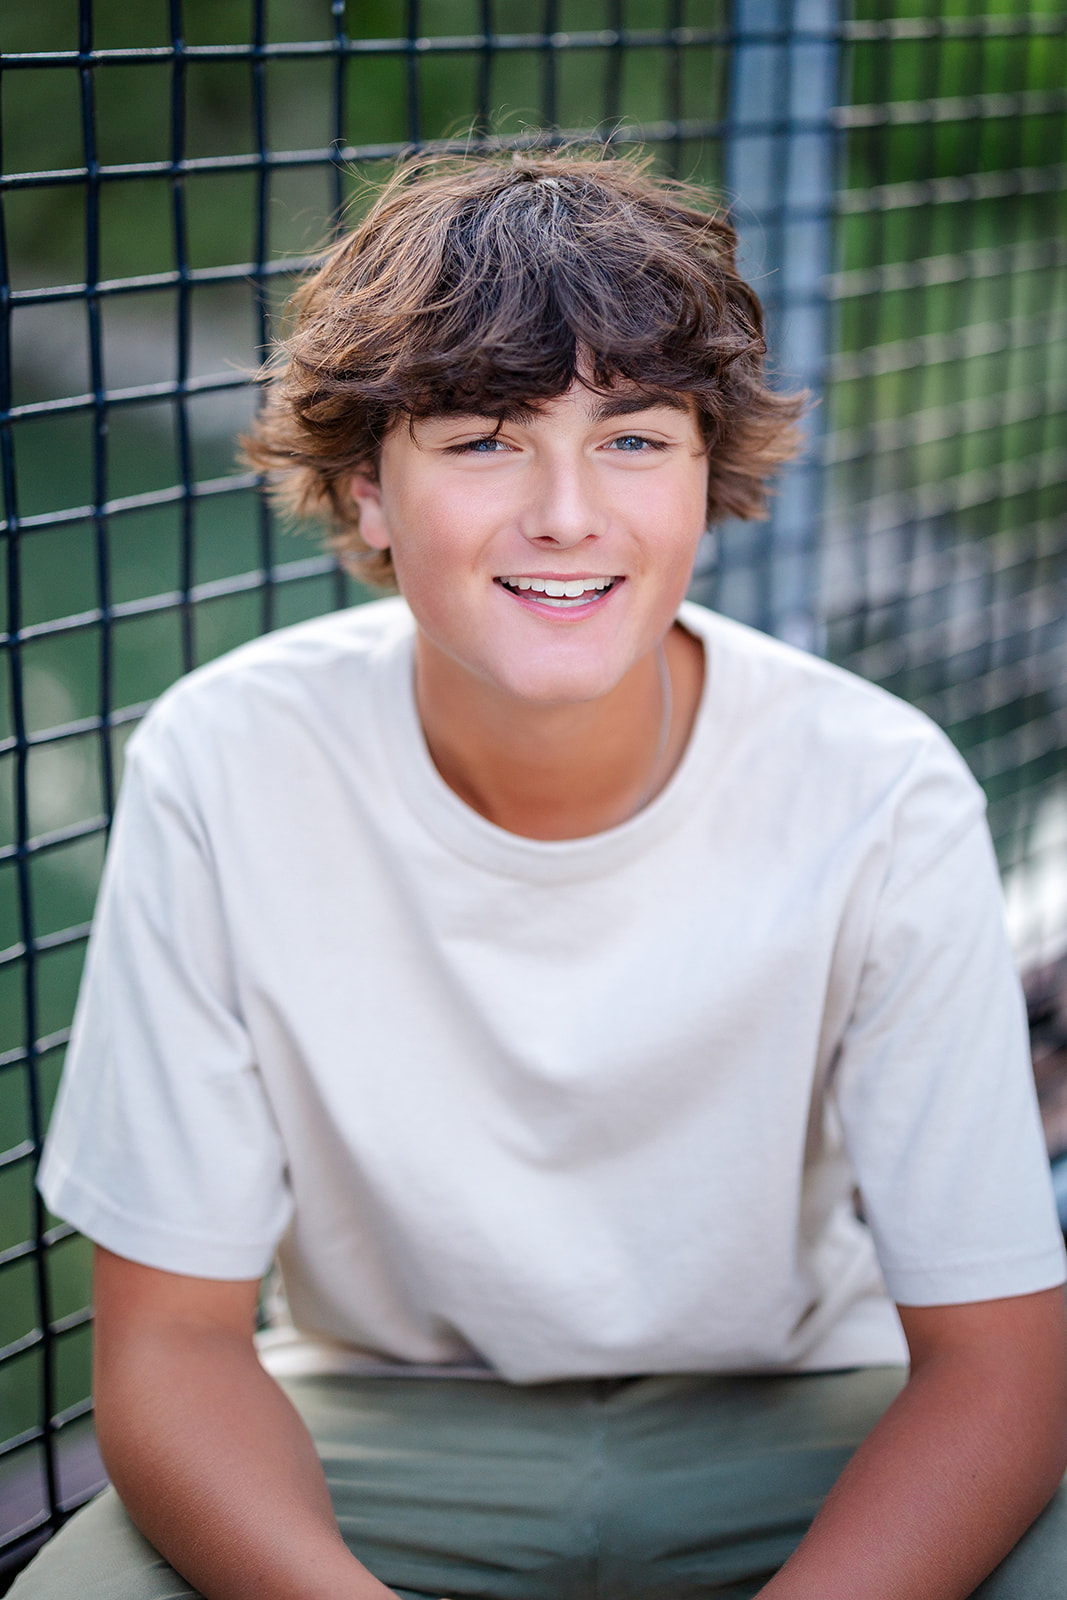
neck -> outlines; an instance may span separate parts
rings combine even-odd
[[[643,657],[609,694],[593,702],[561,705],[520,705],[471,674],[419,634],[416,657],[416,691],[419,711],[430,754],[443,779],[461,799],[497,826],[518,835],[545,840],[585,837],[626,821],[663,788],[680,760],[695,718],[703,677],[703,651],[699,642],[676,625],[663,642],[672,691],[667,697],[655,650]]]

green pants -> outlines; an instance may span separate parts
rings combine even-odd
[[[792,1377],[659,1377],[515,1387],[494,1381],[324,1378],[286,1383],[321,1453],[342,1534],[351,1549],[379,1578],[409,1600],[446,1595],[458,1600],[686,1600],[687,1596],[751,1597],[792,1552],[848,1458],[898,1391],[904,1376],[898,1368]],[[195,1593],[135,1530],[111,1490],[74,1518],[43,1550],[12,1588],[12,1600],[195,1600]],[[1062,1600],[1067,1593],[1067,1494],[1062,1488],[1056,1501],[979,1592],[983,1600]]]

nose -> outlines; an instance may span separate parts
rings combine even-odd
[[[544,548],[571,548],[603,533],[606,527],[606,511],[598,492],[595,469],[579,455],[575,457],[567,453],[544,458],[531,476],[529,497],[521,521],[523,534],[528,541]]]

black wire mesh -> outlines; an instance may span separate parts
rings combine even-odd
[[[833,0],[279,0],[62,1],[49,14],[0,17],[0,448],[6,553],[0,668],[6,676],[0,760],[0,1556],[12,1567],[91,1493],[101,1475],[89,1423],[88,1253],[84,1242],[44,1211],[31,1183],[62,1059],[125,738],[156,694],[179,673],[256,633],[362,597],[331,559],[276,528],[251,476],[232,467],[232,440],[253,406],[249,377],[290,284],[362,176],[374,175],[412,143],[532,145],[564,137],[646,146],[667,169],[736,191],[747,263],[764,296],[783,368],[828,396],[811,423],[816,450],[788,475],[768,525],[723,528],[699,567],[695,591],[733,614],[831,654],[924,705],[953,733],[989,789],[1022,951],[1034,959],[1067,933],[1065,787],[1063,440],[1067,314],[1063,211],[1067,18],[1036,5],[865,0],[843,21]]]
[[[892,18],[874,3],[862,5],[850,32],[848,103],[836,115],[848,139],[838,213],[837,269],[827,282],[839,329],[830,367],[826,461],[829,496],[823,529],[821,602],[832,655],[921,706],[949,731],[987,790],[1019,959],[1027,967],[1062,949],[1067,913],[1067,607],[1067,435],[1063,429],[1067,396],[1067,21],[1061,9],[969,5],[946,17],[930,11]]]

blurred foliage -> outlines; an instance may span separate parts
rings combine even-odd
[[[181,151],[189,158],[249,154],[257,149],[254,74],[248,61],[193,59],[184,68],[184,94],[177,93],[170,63],[106,63],[83,85],[71,66],[6,71],[3,81],[3,171],[10,173],[74,168],[84,163],[83,126],[92,120],[97,158],[103,165],[168,160]],[[345,65],[340,126],[334,124],[335,61],[328,57],[266,61],[261,82],[264,143],[276,152],[324,148],[336,139],[353,146],[408,140],[414,129],[408,105],[408,61],[398,54],[350,57]],[[84,195],[81,185],[55,185],[10,195],[8,229],[24,282],[75,280],[84,267]],[[159,177],[106,184],[101,277],[166,270],[175,250],[169,180]],[[253,173],[213,173],[188,179],[189,253],[194,267],[255,258],[257,179]],[[430,139],[461,134],[476,122],[481,54],[475,49],[418,58],[418,132]],[[306,251],[320,244],[333,201],[327,173],[304,169],[272,176],[268,252]],[[544,123],[546,62],[540,51],[506,51],[494,58],[488,89],[494,128],[516,131]],[[610,115],[611,50],[585,50],[556,58],[556,120],[563,127],[587,127]],[[93,49],[164,49],[171,44],[166,0],[98,0],[93,9]],[[0,13],[0,50],[9,53],[72,50],[78,45],[78,0],[52,0],[47,8],[9,6]],[[665,117],[674,52],[638,49],[627,54],[618,91],[618,104],[631,122]],[[254,35],[251,0],[186,0],[183,41],[190,46],[247,45]],[[271,0],[263,43],[333,39],[334,23],[329,0]],[[662,28],[677,19],[702,28],[723,22],[724,0],[628,0],[622,11],[628,28]],[[682,116],[706,116],[721,94],[722,52],[693,48],[681,64],[679,90]],[[348,0],[344,27],[359,39],[403,39],[408,25],[405,0]],[[480,32],[480,6],[473,0],[424,0],[418,11],[423,36]],[[556,8],[559,30],[606,28],[614,9],[608,0],[563,0]],[[529,31],[538,21],[524,0],[495,0],[494,27],[500,33]]]

